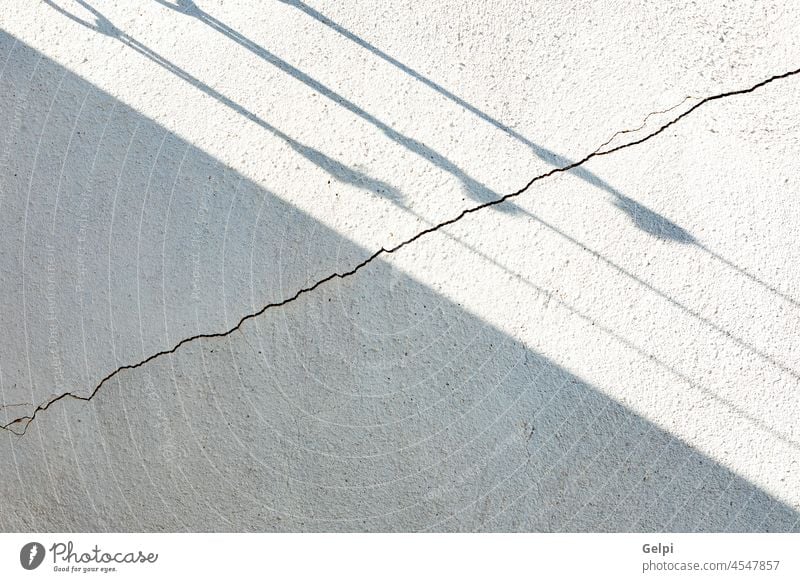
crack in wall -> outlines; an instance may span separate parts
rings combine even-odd
[[[28,415],[18,417],[0,426],[4,430],[8,431],[18,436],[23,436],[38,414],[61,400],[70,399],[88,402],[92,400],[107,382],[125,370],[137,369],[158,358],[174,353],[186,344],[199,340],[227,337],[240,329],[245,322],[260,316],[269,310],[280,307],[292,302],[334,279],[344,279],[353,275],[381,256],[391,254],[427,235],[459,221],[467,215],[501,204],[526,192],[534,184],[554,175],[571,171],[598,157],[609,155],[621,150],[640,144],[662,133],[707,103],[734,96],[748,94],[775,81],[791,77],[800,74],[800,68],[769,77],[747,88],[719,93],[703,98],[687,110],[654,131],[636,140],[600,151],[617,136],[641,129],[620,131],[591,153],[579,160],[570,164],[552,169],[531,179],[522,188],[494,200],[476,205],[465,209],[453,217],[418,232],[411,237],[390,248],[382,247],[367,258],[348,271],[333,273],[311,285],[301,288],[291,296],[280,301],[267,304],[257,311],[243,316],[234,327],[222,332],[197,334],[183,339],[171,348],[157,352],[137,363],[120,366],[101,379],[86,397],[72,392],[65,392],[53,397],[39,405]],[[650,113],[645,121],[653,115],[673,110],[676,106],[661,112]],[[21,431],[15,430],[18,424],[22,426]]]
[[[632,133],[635,133],[645,128],[650,118],[658,115],[662,115],[671,112],[680,107],[689,100],[699,99],[700,98],[690,95],[689,95],[675,105],[662,110],[649,112],[644,118],[638,127],[618,131],[596,149],[595,152],[598,152],[615,140],[619,136]]]

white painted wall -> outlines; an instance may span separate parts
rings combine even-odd
[[[710,96],[743,89],[800,66],[800,9],[761,3],[509,3],[391,3],[211,2],[10,1],[0,16],[0,414],[3,423],[35,414],[0,434],[0,529],[5,530],[579,530],[800,530],[800,352],[800,255],[797,159],[800,152],[800,75],[774,81],[753,92],[707,102],[655,137],[539,181],[518,197],[474,213],[364,264],[367,259],[473,207],[518,190],[537,176],[584,158],[621,130],[610,146],[636,141]]]

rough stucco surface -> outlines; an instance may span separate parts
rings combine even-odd
[[[703,98],[746,88],[800,67],[800,9],[783,3],[505,2],[458,3],[285,2],[125,2],[7,1],[0,16],[0,418],[0,530],[783,531],[800,529],[800,241],[799,237],[800,75],[778,79],[748,93],[712,100],[683,116]],[[471,208],[519,190],[535,177],[583,159],[622,130],[605,149],[633,142],[680,117],[659,135],[543,179],[501,204],[487,206],[391,252],[380,253]]]

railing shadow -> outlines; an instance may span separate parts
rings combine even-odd
[[[800,303],[796,299],[726,258],[707,246],[699,242],[686,230],[665,217],[622,193],[595,174],[583,167],[578,167],[569,172],[611,195],[617,208],[625,213],[637,227],[659,239],[695,245],[714,258],[740,274],[796,307],[800,307]],[[308,16],[403,72],[497,129],[526,146],[541,160],[555,167],[565,167],[571,165],[573,161],[535,143],[517,131],[491,116],[421,73],[398,60],[366,40],[353,33],[322,13],[300,0],[278,0],[301,11]],[[195,14],[200,10],[192,0],[177,0],[176,6],[188,14]],[[161,4],[170,5],[166,0],[155,0]]]
[[[65,9],[52,0],[43,1],[66,17],[96,32],[115,38],[124,44],[284,141],[293,149],[341,181],[360,187],[390,200],[402,208],[407,208],[402,193],[388,183],[377,180],[343,164],[315,149],[298,142],[230,98],[209,86],[115,26],[101,13],[85,0],[74,0],[95,18],[93,23]],[[445,157],[423,143],[403,135],[326,86],[271,53],[259,45],[202,10],[191,0],[181,0],[175,4],[162,0],[154,0],[160,4],[198,19],[271,64],[378,128],[393,141],[415,153],[459,179],[475,201],[483,203],[500,198],[498,194],[472,178]],[[657,237],[687,244],[696,243],[691,234],[666,218],[619,192],[601,179],[584,168],[575,168],[572,173],[613,195],[617,207],[628,215],[636,226]],[[540,147],[445,90],[440,88],[443,94],[532,148],[540,158],[555,166],[572,164],[569,160]],[[512,212],[519,212],[518,208],[510,201],[497,207]],[[429,80],[428,86],[439,87]],[[415,79],[422,77],[414,72]]]

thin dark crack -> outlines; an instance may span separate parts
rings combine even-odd
[[[382,255],[391,254],[427,235],[459,221],[467,215],[501,204],[524,193],[535,183],[557,174],[571,171],[581,166],[594,158],[605,156],[642,143],[662,133],[707,103],[733,96],[748,94],[772,82],[800,74],[800,68],[772,76],[745,89],[724,92],[703,98],[687,110],[654,131],[638,139],[606,150],[600,151],[608,142],[583,158],[570,164],[552,169],[533,178],[521,188],[494,200],[465,209],[453,217],[421,231],[402,242],[390,248],[382,247],[350,270],[340,273],[334,273],[309,286],[300,289],[293,295],[279,302],[267,304],[257,311],[243,316],[235,326],[224,332],[199,334],[183,339],[170,349],[158,352],[137,363],[120,366],[102,379],[87,397],[71,392],[62,393],[37,406],[31,414],[19,417],[5,424],[0,427],[22,437],[40,412],[44,411],[57,402],[68,398],[83,401],[90,401],[106,383],[123,371],[136,369],[160,357],[174,353],[184,345],[197,340],[219,338],[225,337],[240,329],[245,322],[260,316],[268,310],[286,305],[332,280],[346,278],[354,274]],[[22,430],[18,432],[12,428],[16,425],[22,425]],[[626,130],[616,133],[615,136],[632,131]]]
[[[696,99],[698,98],[690,95],[685,97],[682,101],[675,105],[663,110],[650,112],[646,116],[638,127],[618,131],[615,133],[606,141],[597,148],[594,153],[598,152],[608,145],[616,138],[621,135],[638,132],[644,128],[651,117],[668,113],[678,108],[691,99]]]

